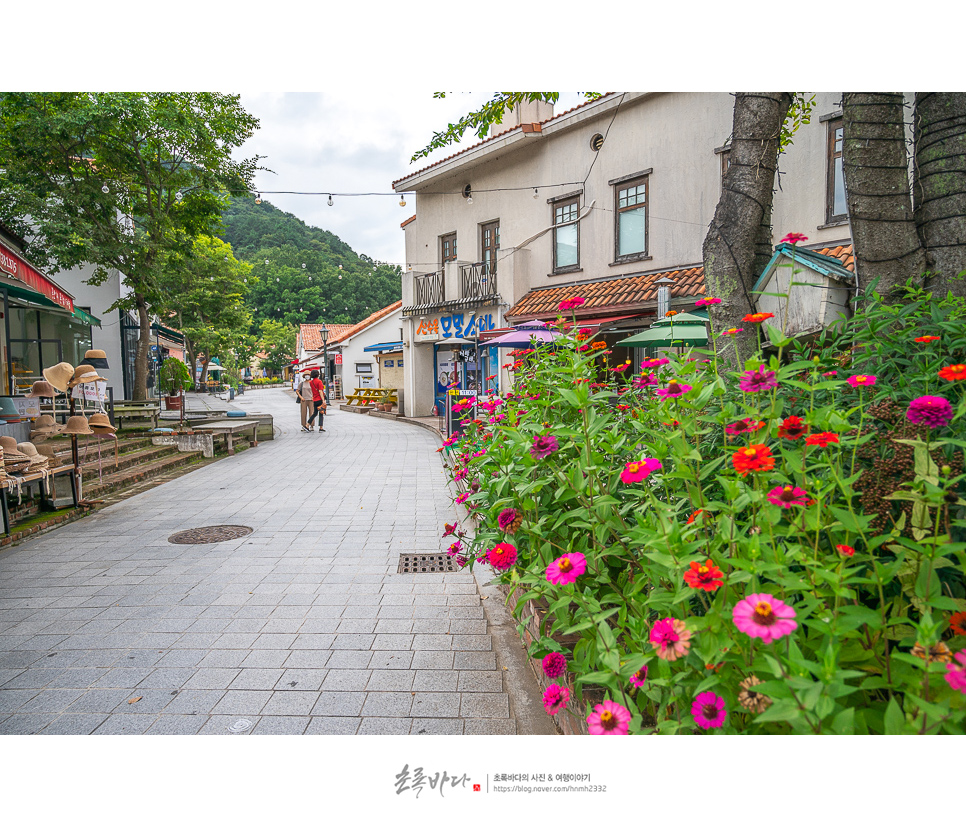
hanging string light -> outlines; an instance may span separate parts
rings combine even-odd
[[[327,203],[329,206],[333,206],[334,204],[333,198],[331,194],[330,194],[328,198]]]

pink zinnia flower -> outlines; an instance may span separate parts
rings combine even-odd
[[[551,435],[544,436],[535,436],[530,452],[531,456],[537,460],[541,459],[555,452],[559,449],[559,445],[555,437]]]
[[[504,530],[511,526],[518,516],[517,510],[508,507],[500,512],[497,519],[498,525],[501,530]]]
[[[628,735],[631,714],[627,709],[613,701],[605,701],[595,707],[587,719],[590,734],[595,735],[607,734],[618,735]]]
[[[738,333],[743,332],[743,328],[730,328],[723,331],[722,334],[724,336],[733,336]]]
[[[640,688],[645,684],[648,674],[648,668],[646,664],[630,676],[630,683],[636,688]]]
[[[566,658],[560,652],[551,652],[542,659],[542,668],[545,675],[550,678],[559,678],[565,674],[567,666]]]
[[[456,535],[458,531],[458,524],[453,524],[445,523],[443,537],[447,537],[451,535]]]
[[[569,584],[574,582],[587,571],[586,558],[582,552],[564,554],[556,560],[550,563],[546,570],[546,578],[552,584],[556,585]]]
[[[803,242],[809,240],[806,236],[800,233],[789,233],[779,242],[784,243],[790,243],[794,245],[800,242]]]
[[[457,435],[453,433],[450,437],[443,441],[443,446],[448,447],[454,445],[459,439]]]
[[[461,494],[455,499],[457,504],[461,504],[466,502],[470,496],[470,492],[465,492]]]
[[[767,500],[776,505],[784,508],[788,508],[794,505],[806,506],[809,502],[804,489],[790,485],[782,487],[777,487],[767,494]]]
[[[586,299],[579,297],[574,297],[561,301],[558,305],[558,311],[566,311],[574,309],[586,303]]]
[[[506,543],[500,543],[488,552],[487,556],[490,564],[494,569],[499,571],[506,570],[513,566],[517,560],[517,550],[512,544]]]
[[[704,306],[721,304],[723,299],[711,297],[706,297],[695,301],[695,306]]]
[[[753,433],[766,425],[765,421],[750,420],[746,418],[735,423],[729,424],[724,428],[727,435],[736,436],[745,433]]]
[[[758,392],[777,387],[777,383],[774,372],[766,369],[763,364],[756,370],[748,371],[741,375],[739,379],[739,389],[745,392]]]
[[[948,663],[946,667],[948,671],[944,676],[944,678],[951,688],[966,693],[966,650],[958,651],[954,656],[954,662]]]
[[[680,383],[676,380],[671,379],[668,384],[668,387],[664,389],[657,389],[656,393],[662,400],[679,397],[691,390],[692,386]]]
[[[638,390],[643,390],[649,387],[655,386],[659,384],[659,380],[655,374],[651,373],[644,375],[636,376],[633,381],[633,387]]]
[[[877,377],[870,375],[852,375],[847,380],[848,384],[854,388],[871,386],[875,384]]]
[[[641,369],[652,369],[669,363],[669,359],[662,357],[663,358],[647,359],[643,360],[640,365]]]
[[[671,618],[664,618],[656,622],[650,632],[649,639],[659,657],[672,661],[689,654],[691,633],[685,626],[683,621]]]
[[[936,396],[922,396],[911,401],[906,413],[906,419],[910,422],[917,424],[924,424],[930,427],[941,427],[947,425],[952,418],[953,414],[950,403],[945,398]]]
[[[741,631],[753,637],[761,638],[764,643],[769,643],[776,639],[789,634],[797,628],[794,609],[771,595],[762,593],[750,595],[736,604],[733,610],[733,620],[736,627]]]
[[[691,711],[696,723],[704,729],[710,729],[722,726],[727,716],[723,699],[709,690],[698,695],[693,702]]]
[[[456,557],[462,549],[463,545],[461,541],[456,541],[450,545],[448,549],[448,554],[452,557]]]
[[[640,461],[631,462],[626,465],[620,476],[622,482],[626,484],[642,482],[654,472],[662,468],[662,464],[659,460],[652,458],[646,458]]]
[[[543,701],[546,712],[550,715],[555,715],[566,706],[569,701],[571,693],[569,689],[552,683],[545,691]]]

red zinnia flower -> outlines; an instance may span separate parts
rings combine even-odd
[[[775,467],[775,461],[768,446],[761,444],[754,444],[738,450],[732,457],[733,464],[738,473],[743,476],[749,471],[769,471]]]
[[[785,437],[792,440],[797,440],[803,437],[808,431],[809,427],[797,416],[789,416],[783,420],[779,427],[778,432],[779,437]]]
[[[955,634],[962,635],[966,635],[966,612],[960,611],[950,617],[949,626]]]
[[[761,312],[746,315],[741,321],[755,323],[760,323],[770,318],[774,318],[774,314],[765,312]]]
[[[856,550],[850,546],[840,544],[835,547],[839,552],[841,554],[847,558],[853,556]]]
[[[517,550],[512,544],[506,543],[500,543],[486,554],[492,567],[497,570],[506,570],[513,566],[517,560]]]
[[[806,236],[800,233],[789,233],[779,242],[784,243],[790,243],[794,245],[809,240]]]
[[[954,364],[943,368],[939,371],[939,375],[943,380],[951,381],[966,380],[966,365],[962,364]]]
[[[827,447],[831,443],[839,444],[839,438],[836,433],[828,432],[823,432],[810,435],[806,438],[806,445],[812,445],[819,446],[823,448]]]
[[[684,580],[691,588],[698,588],[710,592],[722,587],[724,583],[720,579],[724,576],[721,570],[713,564],[709,558],[703,566],[693,560],[690,564],[690,569],[684,573]]]
[[[927,335],[915,338],[914,341],[918,343],[927,343],[941,339],[939,336]]]
[[[686,522],[688,524],[693,523],[701,513],[706,511],[702,509],[698,509],[691,513]]]

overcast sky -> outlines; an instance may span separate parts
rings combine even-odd
[[[404,234],[399,225],[416,211],[412,195],[404,208],[399,205],[399,196],[339,197],[338,193],[378,192],[391,194],[393,181],[480,140],[470,133],[460,145],[442,149],[412,164],[409,160],[414,152],[426,146],[435,132],[487,100],[489,93],[454,93],[443,99],[434,99],[431,91],[403,91],[388,94],[339,92],[299,93],[241,92],[241,104],[260,121],[261,127],[236,155],[267,157],[260,163],[275,173],[261,171],[255,179],[264,199],[312,225],[333,232],[356,251],[377,260],[401,264],[405,261]],[[576,93],[563,94],[554,111],[561,112],[584,100]],[[321,196],[272,194],[268,191],[301,191],[324,192]],[[329,192],[335,193],[333,206],[326,205]]]

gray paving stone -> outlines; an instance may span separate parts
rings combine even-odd
[[[164,714],[189,716],[202,715],[206,716],[211,713],[212,708],[222,699],[224,692],[216,690],[183,690],[176,695],[172,701],[165,706]]]
[[[464,720],[456,718],[414,718],[410,730],[410,735],[462,735],[464,731]]]
[[[99,735],[140,735],[147,731],[156,720],[156,715],[126,714],[114,714],[101,723],[92,734]]]
[[[415,669],[452,669],[454,662],[454,651],[416,651],[413,656],[412,667]]]
[[[454,718],[461,717],[460,708],[460,695],[452,692],[417,692],[412,702],[411,713],[412,717],[425,718]]]
[[[28,701],[18,707],[18,712],[59,713],[65,710],[75,701],[84,694],[85,690],[75,689],[52,689],[48,688],[41,691]]]
[[[485,694],[463,693],[461,702],[460,715],[466,718],[509,718],[509,709],[508,696],[504,694],[489,693]]]
[[[458,670],[473,670],[490,671],[496,669],[496,657],[494,652],[455,652],[453,667]]]
[[[139,688],[128,693],[126,698],[122,697],[121,703],[115,708],[114,713],[158,714],[177,696],[177,690],[151,690]]]
[[[196,735],[209,720],[209,715],[173,715],[163,714],[143,733],[147,735]]]
[[[259,714],[271,696],[271,691],[234,690],[226,693],[221,699],[210,711],[212,715],[219,715],[223,714],[247,717]]]
[[[319,697],[319,693],[312,691],[276,691],[271,696],[268,702],[261,710],[261,715],[300,716],[308,716],[312,714],[312,709]]]
[[[138,686],[150,689],[179,689],[193,676],[194,672],[192,669],[177,668],[165,668],[152,671]]]
[[[358,735],[405,735],[409,734],[412,722],[409,718],[364,717],[357,732]]]
[[[59,716],[54,713],[17,713],[10,716],[0,724],[0,735],[29,735],[39,733]]]
[[[285,691],[315,691],[319,690],[328,670],[310,669],[288,669],[283,672],[273,689]]]
[[[409,717],[414,696],[408,692],[370,692],[366,697],[362,710],[362,716],[403,717]]]
[[[375,651],[371,653],[372,656],[369,663],[369,667],[373,669],[408,669],[412,665],[414,653],[409,651]]]
[[[369,668],[374,653],[370,651],[358,651],[345,650],[341,651],[333,651],[325,662],[325,666],[330,669],[360,669]],[[292,659],[292,663],[301,666],[308,666],[307,658]]]
[[[338,717],[312,717],[304,734],[309,735],[321,734],[326,735],[353,735],[357,733],[361,720],[360,718]]]
[[[187,689],[212,690],[226,690],[241,672],[237,669],[224,669],[213,667],[197,670],[180,688]]]
[[[44,735],[87,735],[93,733],[110,715],[106,713],[98,714],[87,713],[83,714],[72,714],[68,713],[59,716],[38,733]]]
[[[485,692],[496,693],[503,692],[504,686],[502,671],[460,671],[457,690],[461,692]]]
[[[473,651],[492,651],[492,638],[487,634],[455,634],[451,636],[452,642],[452,648],[456,650]]]
[[[366,697],[365,693],[357,692],[327,691],[322,690],[312,711],[312,715],[325,716],[360,716],[363,703]]]
[[[267,716],[260,718],[251,735],[301,735],[305,733],[310,721],[310,717],[278,716]]]
[[[380,691],[391,692],[409,692],[413,690],[414,672],[407,670],[374,670],[366,686],[369,691],[374,692]]]
[[[321,685],[322,690],[360,692],[364,691],[371,675],[371,670],[346,670],[334,669],[328,671]]]
[[[517,733],[516,722],[512,719],[473,719],[467,718],[464,723],[464,735],[511,735]]]
[[[87,691],[67,706],[66,713],[98,713],[111,714],[129,695],[129,690],[109,689],[93,689]]]
[[[333,640],[331,648],[334,650],[370,650],[377,635],[371,634],[337,634]]]
[[[259,650],[255,649],[250,652],[246,658],[243,665],[247,668],[284,668],[290,652],[286,650]]]
[[[439,692],[457,692],[458,678],[458,672],[451,670],[417,670],[412,685],[412,691]]]
[[[252,650],[287,650],[291,648],[296,639],[297,634],[263,634],[258,636],[251,646]]]
[[[417,651],[447,651],[451,649],[453,644],[453,636],[448,634],[416,634],[413,638],[412,648]]]
[[[375,634],[371,648],[375,651],[407,651],[411,649],[414,638],[412,634]]]

